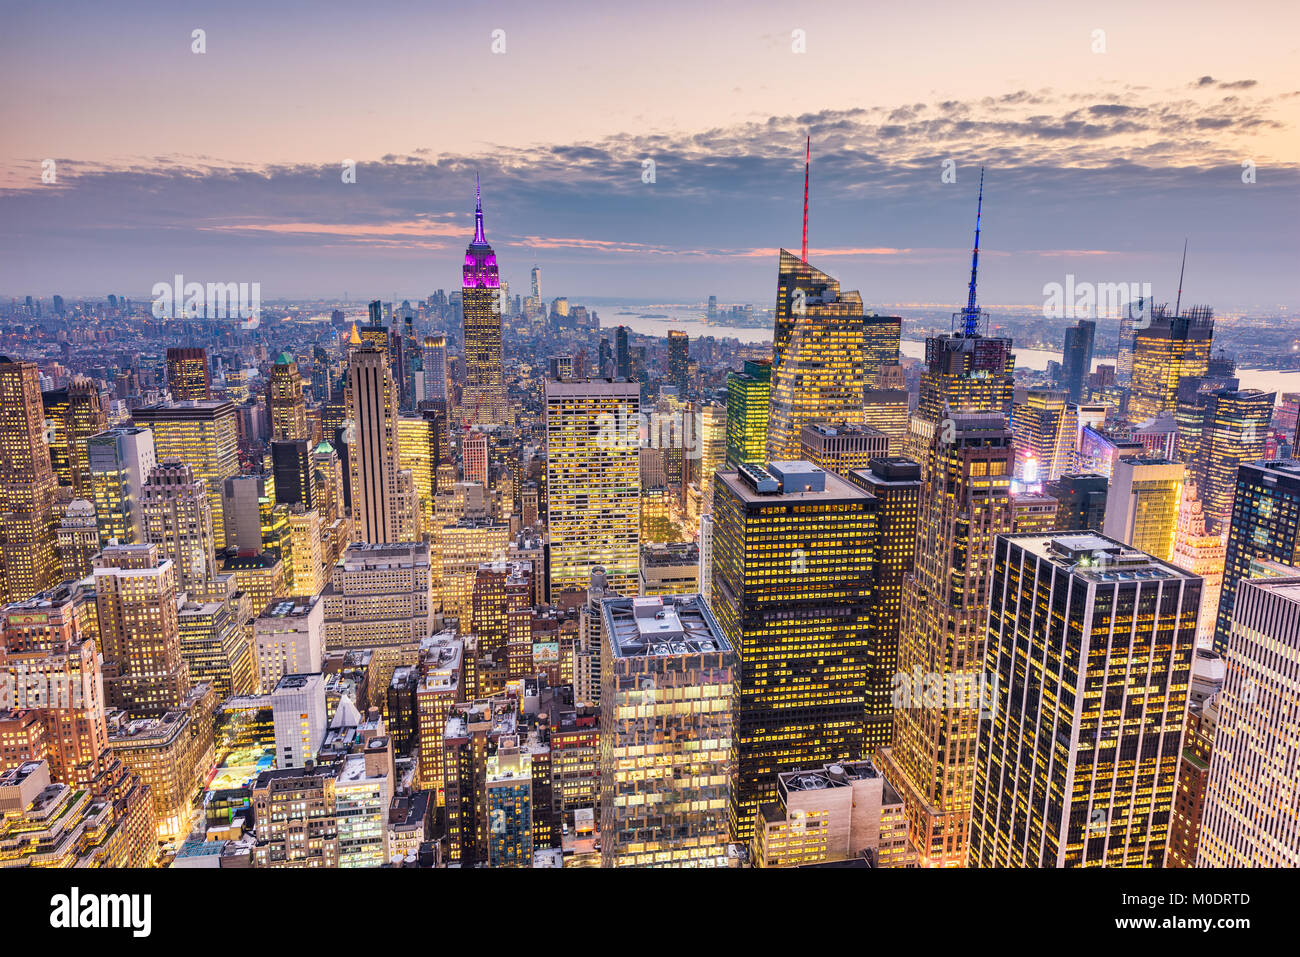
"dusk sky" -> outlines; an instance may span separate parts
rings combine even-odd
[[[1041,303],[1049,281],[1152,282],[1157,300],[1173,298],[1184,237],[1190,242],[1184,301],[1211,303],[1219,312],[1300,313],[1300,3],[1271,2],[1003,3],[995,15],[984,5],[936,0],[922,4],[749,2],[741,3],[232,3],[6,3],[0,41],[4,136],[0,146],[0,295],[137,295],[180,272],[195,281],[260,281],[263,298],[413,298],[458,286],[462,252],[472,233],[474,174],[481,174],[488,235],[513,292],[526,293],[529,266],[541,264],[545,295],[772,303],[778,247],[799,248],[804,135],[813,149],[810,259],[874,305],[953,305],[963,299],[980,164],[986,165],[981,300],[987,306]],[[357,161],[356,183],[341,182],[343,160]],[[206,53],[192,53],[193,30],[205,30]],[[53,159],[57,182],[42,183],[43,161]],[[945,159],[955,164],[957,183],[941,182]],[[655,161],[655,183],[641,181],[645,159]],[[505,53],[493,53],[493,30],[504,30]],[[1243,183],[1243,160],[1255,164],[1255,183]]]

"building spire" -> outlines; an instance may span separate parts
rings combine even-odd
[[[1187,249],[1187,238],[1185,238],[1184,248],[1180,270],[1180,275],[1174,317],[1176,318],[1180,316],[1180,308]]]
[[[809,193],[810,149],[810,133],[806,141],[805,177],[804,192],[802,240],[802,252],[801,259],[806,265],[808,257],[808,227]]]
[[[486,241],[484,232],[483,215],[481,201],[481,189],[479,179],[479,175],[476,171],[476,200],[475,223],[475,234],[473,242],[477,245],[486,245]]]
[[[982,193],[985,167],[981,167],[981,173],[979,191],[977,203],[977,214],[970,280],[969,284],[967,305],[962,312],[963,324],[963,335],[970,337],[978,334],[980,311],[977,306],[977,277],[980,230],[982,210]]]

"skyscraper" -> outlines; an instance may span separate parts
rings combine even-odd
[[[32,363],[0,357],[0,602],[22,601],[54,585],[59,569],[55,548],[56,535],[53,507],[57,483],[44,437],[44,413],[37,367]]]
[[[156,457],[159,461],[178,460],[189,466],[197,477],[206,481],[212,514],[215,547],[220,552],[226,548],[223,502],[222,498],[225,480],[239,473],[236,407],[229,401],[180,401],[134,410],[133,417],[134,424],[149,428],[153,434]]]
[[[863,338],[864,378],[869,388],[875,384],[881,372],[885,367],[898,363],[900,355],[902,317],[892,316],[868,315],[864,317]]]
[[[1070,469],[1074,455],[1075,430],[1071,426],[1064,393],[1041,390],[1029,390],[1024,401],[1014,403],[1011,418],[1011,426],[1016,446],[1016,474],[1025,484],[1053,481]]]
[[[667,345],[668,359],[667,378],[669,382],[677,386],[679,396],[685,397],[689,384],[689,335],[682,330],[670,329],[667,336]]]
[[[547,519],[550,536],[550,594],[556,596],[566,587],[586,588],[594,566],[605,568],[610,588],[623,596],[637,593],[640,539],[639,388],[635,383],[601,380],[555,382],[545,382],[546,475]]]
[[[982,697],[991,712],[980,722],[970,832],[970,867],[1155,867],[1163,864],[1169,833],[1193,659],[1200,578],[1093,532],[1074,535],[1017,535],[998,538],[984,667],[993,692]]]
[[[1199,842],[1197,867],[1300,867],[1300,817],[1297,813],[1296,761],[1300,750],[1300,730],[1295,719],[1300,672],[1300,577],[1245,579],[1238,584],[1226,645],[1229,665],[1218,705],[1219,713]]]
[[[1190,307],[1186,315],[1169,316],[1164,307],[1156,306],[1146,327],[1136,326],[1134,332],[1133,361],[1128,417],[1131,421],[1142,422],[1175,411],[1178,385],[1181,378],[1204,376],[1208,368],[1213,330],[1213,312],[1208,306]]]
[[[463,267],[462,300],[466,375],[462,404],[466,418],[474,425],[505,422],[507,409],[503,375],[502,326],[498,293],[500,285],[496,255],[485,238],[481,196],[476,179],[475,235],[467,249]]]
[[[726,467],[735,470],[740,464],[763,461],[765,457],[770,406],[771,362],[766,360],[745,360],[742,372],[729,372],[727,378]]]
[[[1102,530],[1105,535],[1166,562],[1172,561],[1186,467],[1162,458],[1130,458],[1117,460],[1107,496],[1106,513]]]
[[[423,350],[424,400],[441,403],[440,410],[446,412],[448,399],[447,360],[447,348],[445,335],[434,335],[425,337]]]
[[[800,453],[799,436],[804,424],[831,419],[854,424],[862,423],[862,407],[866,384],[864,357],[864,321],[862,299],[857,292],[840,292],[839,282],[782,248],[779,263],[767,453],[770,459],[797,459]]]
[[[1231,516],[1233,497],[1239,466],[1263,459],[1277,393],[1253,389],[1215,391],[1204,398],[1202,423],[1196,447],[1182,450],[1189,467],[1189,478],[1197,484],[1203,502],[1208,528],[1215,533],[1226,527]]]
[[[914,572],[904,578],[892,747],[878,752],[882,772],[904,798],[912,841],[919,853],[921,866],[961,866],[965,860],[977,734],[982,713],[977,699],[925,693],[927,688],[981,688],[986,619],[992,578],[995,537],[1011,532],[1013,520],[1010,486],[1014,457],[1012,437],[1000,413],[952,413],[948,427],[936,433],[926,458],[929,468],[923,471],[918,512],[918,538]]]
[[[203,348],[193,347],[168,348],[166,356],[168,388],[174,401],[198,400],[206,401],[211,399],[211,382],[206,352]]]
[[[1066,329],[1063,349],[1061,383],[1069,402],[1078,403],[1088,400],[1087,383],[1091,370],[1096,325],[1094,321],[1084,319]]]
[[[351,428],[347,439],[353,515],[360,541],[373,544],[402,541],[397,508],[399,457],[397,418],[398,402],[395,384],[384,352],[364,347],[354,351],[349,359],[347,398],[348,417]]]
[[[157,545],[160,555],[173,561],[176,570],[178,590],[188,592],[203,591],[217,574],[213,524],[205,483],[195,477],[191,468],[178,461],[168,461],[151,469],[138,497],[145,542]]]
[[[302,379],[296,361],[286,352],[282,352],[272,367],[268,388],[268,406],[271,424],[271,439],[276,440],[308,439],[306,410]]]
[[[873,496],[833,474],[799,461],[743,465],[738,472],[718,472],[715,479],[711,608],[737,657],[730,826],[732,841],[749,842],[759,809],[775,800],[778,773],[834,761],[859,759],[863,751],[871,664]]]
[[[732,773],[730,748],[733,735],[732,692],[735,653],[706,605],[698,595],[605,599],[602,610],[600,772],[602,867],[722,867],[727,865],[729,795]]]
[[[1251,577],[1251,561],[1257,558],[1275,561],[1292,566],[1300,566],[1300,459],[1265,461],[1242,465],[1238,468],[1227,542],[1227,551],[1213,647],[1216,652],[1226,655],[1232,626],[1234,603],[1239,581]]]
[[[87,443],[90,490],[95,507],[101,545],[107,545],[112,539],[124,544],[144,541],[141,502],[142,489],[156,464],[155,446],[151,430],[139,427],[117,427],[90,438]]]
[[[101,405],[98,387],[90,379],[78,378],[63,389],[42,393],[47,422],[50,429],[50,452],[52,464],[60,485],[71,486],[76,494],[85,497],[89,495],[87,451],[87,439],[107,429],[107,417]]]

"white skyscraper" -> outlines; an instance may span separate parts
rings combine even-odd
[[[321,673],[284,675],[271,693],[275,745],[276,766],[281,769],[305,767],[308,761],[314,762],[327,727],[326,716],[325,681]]]

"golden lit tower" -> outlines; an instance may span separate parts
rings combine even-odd
[[[503,372],[502,329],[499,294],[500,283],[495,252],[485,239],[481,196],[476,175],[475,235],[466,252],[463,269],[462,306],[464,325],[465,381],[462,405],[471,424],[504,423],[507,411]]]
[[[152,469],[140,493],[140,507],[143,523],[144,541],[157,545],[161,556],[172,560],[176,569],[178,590],[192,593],[206,589],[217,574],[216,558],[211,511],[205,483],[194,476],[193,470],[179,461],[168,461]]]
[[[173,401],[197,400],[204,401],[211,399],[210,378],[206,352],[203,348],[192,347],[168,348],[166,356],[168,385]]]
[[[44,434],[45,419],[37,367],[33,363],[0,357],[0,601],[21,601],[56,584],[60,566],[55,552],[56,526],[53,507],[57,484]]]
[[[353,516],[359,541],[374,544],[402,541],[398,524],[398,497],[399,445],[397,421],[398,401],[395,385],[385,353],[373,348],[365,347],[354,351],[349,358],[347,405],[349,426],[347,441]]]
[[[726,467],[732,469],[749,462],[762,462],[765,458],[771,386],[771,362],[767,360],[745,360],[742,372],[729,372],[727,379],[728,397],[726,411]]]
[[[1178,384],[1185,377],[1198,377],[1207,375],[1213,335],[1213,313],[1209,306],[1192,306],[1186,315],[1168,316],[1163,306],[1153,308],[1145,326],[1134,326],[1131,390],[1128,411],[1128,420],[1139,423],[1176,410]]]
[[[994,539],[1012,530],[1013,517],[1010,488],[1014,459],[1013,439],[1001,414],[954,412],[934,438],[926,459],[930,470],[923,475],[918,512],[918,541],[914,572],[904,578],[892,748],[879,753],[883,773],[904,798],[912,843],[919,851],[921,866],[961,866],[965,859],[976,741],[981,715],[978,698],[933,693],[937,689],[981,687],[985,625],[993,567]]]
[[[992,716],[979,726],[968,864],[975,867],[1161,867],[1168,842],[1194,653],[1201,579],[1093,532],[1009,535],[998,540],[984,667],[992,686],[984,700]]]
[[[309,438],[302,378],[294,360],[287,352],[281,354],[273,365],[268,388],[268,408],[270,413],[272,440],[292,440]]]

